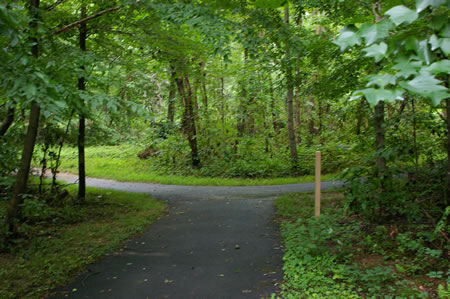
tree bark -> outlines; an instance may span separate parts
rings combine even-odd
[[[9,203],[8,210],[7,221],[10,232],[17,233],[17,226],[15,221],[20,215],[20,206],[23,202],[23,195],[26,191],[31,162],[36,141],[38,131],[40,116],[40,106],[34,100],[31,105],[31,109],[29,118],[29,122],[24,142],[24,149],[22,153],[20,168],[19,169],[16,176],[16,181],[13,189],[13,193]],[[39,11],[40,0],[30,0],[30,14],[32,18],[30,25],[32,29],[36,30],[38,26],[39,16]],[[29,38],[34,44],[31,49],[32,54],[37,60],[39,56],[39,46],[38,41],[35,37]]]
[[[222,128],[224,131],[225,125],[225,103],[224,84],[224,78],[222,77],[218,79],[220,80],[220,112]]]
[[[200,71],[200,80],[202,92],[203,111],[208,118],[208,99],[206,85],[206,73],[204,70],[204,63],[202,62],[199,63]]]
[[[198,149],[196,131],[194,110],[192,90],[191,89],[188,76],[184,75],[177,78],[177,84],[179,93],[183,100],[184,107],[183,122],[183,131],[186,135],[191,149],[191,162],[194,169],[200,168],[200,159]]]
[[[448,160],[447,165],[447,189],[446,203],[447,207],[450,201],[450,99],[446,99],[447,122],[447,156]]]
[[[280,131],[280,128],[278,120],[277,113],[275,107],[275,97],[274,92],[272,79],[269,76],[270,91],[271,99],[270,103],[272,119],[272,125],[274,130],[274,134],[279,135]]]
[[[171,124],[175,123],[174,122],[175,110],[175,105],[176,89],[177,89],[176,82],[176,73],[175,69],[171,65],[170,78],[169,94],[168,111],[168,119]]]
[[[248,94],[246,84],[247,83],[243,82],[241,84],[241,98],[239,104],[239,108],[237,116],[237,127],[238,137],[243,137],[245,134],[247,126],[247,100]],[[248,59],[248,48],[244,48],[244,65],[247,63]]]
[[[4,136],[12,124],[14,120],[15,108],[8,108],[7,114],[6,117],[0,126],[0,137]]]
[[[290,57],[290,51],[289,38],[287,38],[286,45],[286,51],[285,55],[286,61],[286,76],[287,98],[286,96],[288,119],[288,129],[289,143],[291,163],[292,168],[295,173],[298,167],[298,161],[296,143],[295,133],[294,118],[293,97],[294,81],[293,83],[292,69],[289,63]],[[288,27],[289,24],[289,7],[287,3],[284,10],[284,20]]]
[[[84,24],[93,19],[101,16],[107,13],[119,10],[121,6],[117,6],[115,7],[109,8],[102,11],[98,12],[95,14],[88,17],[83,17],[82,19],[68,25],[67,25],[60,29],[52,33],[55,35],[57,35],[65,32],[69,30],[74,27],[75,27],[84,23]]]
[[[78,164],[79,184],[78,193],[77,197],[80,202],[84,202],[86,195],[86,176],[85,165],[86,167],[85,158],[85,116],[83,112],[80,112],[79,124],[78,143]],[[79,45],[80,49],[84,52],[86,51],[87,27],[86,22],[80,23]],[[78,88],[81,92],[86,90],[86,83],[84,77],[80,77],[78,80]],[[86,17],[86,6],[84,1],[82,1],[81,10],[81,17],[82,19]],[[81,67],[84,69],[84,66]]]
[[[377,152],[376,163],[378,177],[383,178],[385,174],[386,170],[386,162],[385,158],[380,155],[385,150],[385,103],[381,100],[375,107],[375,113],[374,117],[375,125],[375,147]]]

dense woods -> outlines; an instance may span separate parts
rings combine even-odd
[[[54,174],[43,200],[54,203],[63,195],[55,180],[62,147],[75,147],[78,153],[79,185],[77,203],[82,204],[86,195],[85,147],[108,145],[133,144],[141,147],[140,158],[152,161],[145,166],[160,172],[184,176],[265,178],[313,175],[314,151],[321,150],[324,159],[322,168],[325,173],[337,173],[347,182],[346,201],[347,212],[374,224],[429,224],[427,242],[441,250],[441,258],[448,259],[448,224],[450,188],[450,102],[448,94],[449,75],[450,27],[448,22],[449,2],[445,0],[361,0],[355,1],[321,0],[178,0],[77,0],[47,0],[9,1],[0,2],[0,196],[2,201],[8,201],[8,215],[0,215],[0,240],[14,239],[20,232],[20,225],[28,220],[21,213],[25,199],[41,194],[28,184],[30,172],[37,167]]]

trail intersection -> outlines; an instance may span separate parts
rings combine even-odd
[[[86,272],[80,275],[78,279],[66,288],[59,290],[59,298],[72,298],[260,298],[275,293],[282,278],[282,248],[274,212],[273,199],[283,193],[313,190],[313,184],[246,187],[181,186],[138,183],[125,183],[99,179],[89,178],[86,185],[102,188],[151,194],[159,199],[168,201],[169,209],[168,214],[151,226],[145,233],[130,241],[118,252],[107,256],[102,260],[89,266]],[[62,173],[58,179],[73,183],[77,177]],[[337,185],[337,183],[329,182],[323,184],[324,190]]]

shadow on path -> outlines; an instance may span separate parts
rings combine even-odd
[[[281,194],[290,192],[313,191],[314,184],[299,184],[293,185],[237,187],[184,186],[118,182],[107,180],[90,178],[86,180],[88,186],[132,192],[149,193],[162,200],[167,200],[169,205],[169,213],[154,224],[142,235],[128,242],[123,249],[90,266],[78,279],[66,288],[59,290],[57,298],[238,298],[260,298],[275,293],[282,278],[282,253],[278,225],[274,220],[275,213],[272,199]],[[61,173],[58,179],[71,183],[76,182],[76,176]],[[338,182],[323,183],[323,189],[341,186]]]

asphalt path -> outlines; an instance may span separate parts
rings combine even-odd
[[[57,298],[253,298],[269,297],[279,291],[278,287],[282,280],[282,249],[278,225],[275,221],[273,199],[284,193],[313,191],[314,187],[313,183],[268,186],[219,187],[213,186],[186,186],[121,182],[101,179],[87,178],[87,185],[100,188],[151,194],[157,198],[168,202],[169,210],[165,216],[149,227],[145,233],[129,241],[120,251],[108,255],[100,261],[91,265],[72,284],[58,290]],[[59,174],[58,179],[74,184],[78,177],[68,174]],[[322,190],[340,186],[340,182],[323,182]]]

